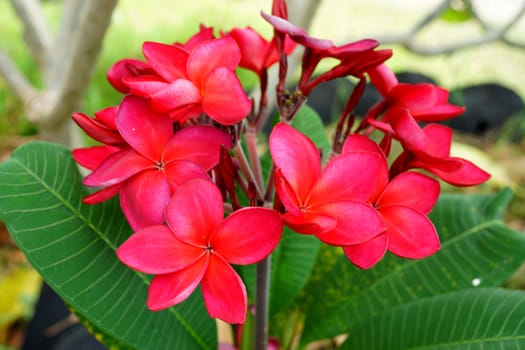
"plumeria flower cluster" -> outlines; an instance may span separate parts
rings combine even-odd
[[[437,122],[460,115],[464,109],[448,103],[448,91],[431,84],[402,84],[384,63],[393,53],[389,50],[377,49],[378,41],[366,39],[338,46],[328,40],[315,38],[288,21],[285,0],[274,0],[271,14],[261,14],[274,30],[274,38],[267,40],[252,28],[237,28],[216,34],[213,28],[203,26],[187,42],[169,44],[146,42],[142,48],[145,60],[123,59],[112,66],[107,77],[113,87],[124,95],[119,105],[102,109],[92,118],[79,112],[73,115],[75,122],[101,145],[73,150],[73,155],[78,163],[92,172],[84,178],[84,185],[98,189],[83,200],[94,205],[117,195],[124,214],[134,232],[117,250],[117,256],[126,265],[138,271],[154,275],[149,288],[147,306],[152,310],[160,310],[181,303],[200,286],[209,315],[231,323],[243,323],[248,309],[246,286],[232,265],[254,264],[268,257],[279,244],[284,225],[299,234],[313,235],[326,244],[342,248],[350,262],[363,269],[372,268],[388,251],[400,257],[418,259],[434,254],[441,247],[438,235],[428,216],[440,193],[439,179],[458,186],[469,186],[485,182],[490,176],[468,160],[450,156],[451,130]],[[292,122],[311,91],[323,82],[347,76],[357,81],[337,124],[332,148],[324,165],[320,151],[310,139],[292,126]],[[268,144],[273,164],[268,178],[263,177],[257,134],[270,121],[267,95],[274,87],[268,87],[268,69],[275,64],[279,64],[279,81],[275,88],[280,121],[271,127]],[[301,75],[294,91],[289,91],[286,79],[288,55],[296,48],[303,48]],[[383,97],[359,120],[353,111],[369,80]],[[248,96],[236,74],[239,67],[257,74],[261,93],[257,103]],[[316,69],[325,58],[336,63],[332,68],[314,77]],[[399,142],[403,150],[395,157],[391,152],[393,142]]]

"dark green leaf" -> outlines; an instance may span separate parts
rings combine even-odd
[[[200,295],[196,293],[181,305],[161,312],[151,312],[145,306],[149,278],[126,267],[116,258],[115,250],[131,233],[116,200],[92,206],[85,205],[80,201],[85,194],[80,176],[68,150],[60,146],[38,142],[24,145],[14,152],[9,159],[0,165],[0,214],[12,236],[32,264],[56,292],[80,314],[100,330],[123,343],[139,349],[210,349],[216,347],[216,332],[213,320],[209,318]]]
[[[451,350],[484,349],[525,349],[525,292],[492,288],[459,291],[419,300],[393,308],[386,312],[353,328],[352,332],[347,340],[339,349],[368,350],[402,349],[407,350],[433,350],[444,349]]]
[[[509,199],[509,191],[503,191],[496,195],[442,195],[431,217],[442,239],[442,246],[440,251],[431,257],[420,260],[404,260],[388,254],[376,267],[366,271],[353,267],[342,254],[330,270],[314,286],[310,285],[308,289],[312,294],[307,305],[303,305],[307,316],[304,328],[304,342],[328,337],[347,332],[357,324],[377,315],[394,306],[430,296],[468,288],[498,286],[514,272],[525,259],[525,236],[508,228],[500,221]]]

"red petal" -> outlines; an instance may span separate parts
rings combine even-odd
[[[163,158],[165,163],[174,160],[189,160],[199,165],[206,170],[211,170],[214,166],[218,164],[221,145],[225,145],[228,149],[231,147],[232,139],[231,135],[213,126],[201,125],[196,125],[185,128],[175,133],[175,134],[168,143],[165,149]]]
[[[259,72],[264,66],[265,57],[267,56],[270,45],[270,43],[263,38],[260,34],[251,28],[249,27],[244,29],[234,28],[229,34],[237,43],[240,49],[241,55],[239,66],[257,72]]]
[[[218,68],[223,67],[231,71],[235,69],[239,63],[241,56],[239,48],[236,42],[230,37],[221,37],[223,38],[209,40],[197,45],[191,52],[189,57],[187,66],[190,79],[200,88],[204,87],[204,83],[210,73]]]
[[[274,127],[269,140],[270,151],[273,160],[277,168],[281,169],[282,174],[286,179],[290,185],[296,192],[300,199],[304,201],[307,197],[313,186],[320,176],[321,170],[321,161],[319,152],[313,142],[306,136],[290,126],[283,123],[279,123]]]
[[[400,206],[392,206],[388,207],[380,208],[380,212],[387,227],[387,235],[389,236],[388,249],[393,253],[401,257],[417,259],[426,257],[438,251],[440,247],[439,237],[431,221],[424,215],[411,208]]]
[[[131,94],[140,96],[141,97],[147,98],[161,90],[165,88],[170,85],[159,77],[147,75],[142,76],[130,77],[125,79],[124,82],[129,88]]]
[[[331,201],[348,200],[357,200],[366,201],[374,194],[382,190],[388,175],[388,167],[384,158],[369,152],[349,152],[340,155],[334,158],[328,163],[311,192],[308,204],[313,205]]]
[[[382,160],[383,165],[380,166],[377,174],[376,180],[375,191],[373,191],[369,198],[371,202],[374,202],[381,193],[389,181],[388,166],[387,160],[385,154],[377,144],[366,136],[354,134],[349,136],[344,143],[342,153],[346,153],[358,151],[359,152],[370,152],[378,155]]]
[[[194,264],[182,270],[167,274],[158,275],[153,278],[149,287],[147,305],[150,310],[154,311],[158,311],[180,303],[189,297],[201,281],[205,273],[209,263],[209,254],[202,258]]]
[[[105,159],[102,164],[83,180],[84,185],[92,187],[103,187],[113,185],[119,183],[140,172],[154,167],[153,163],[132,149],[127,149],[114,153]]]
[[[383,233],[375,237],[370,240],[360,244],[347,246],[343,247],[345,255],[353,264],[362,269],[369,269],[379,262],[386,252],[388,244],[388,235]]]
[[[355,151],[368,152],[375,153],[381,157],[386,158],[383,152],[376,142],[372,141],[369,137],[362,135],[354,134],[347,137],[343,146],[342,153],[346,153],[348,152]]]
[[[111,106],[98,111],[94,113],[96,119],[101,122],[109,128],[117,131],[116,118],[118,110],[118,106]]]
[[[153,42],[145,42],[142,47],[143,53],[151,67],[163,78],[168,82],[182,78],[187,78],[186,65],[188,58],[188,53],[183,49],[177,46]]]
[[[450,150],[452,141],[452,129],[446,126],[437,124],[427,124],[423,129],[428,141],[426,147],[425,152],[435,157],[440,158],[448,158],[450,154]]]
[[[84,114],[80,113],[74,113],[72,118],[83,131],[88,135],[94,139],[100,142],[107,144],[120,144],[124,143],[124,141],[116,129],[112,129],[107,126],[99,121],[95,119],[91,118]]]
[[[82,166],[90,170],[94,170],[101,165],[103,161],[111,155],[119,150],[118,148],[106,146],[93,146],[93,147],[74,149],[72,152],[73,159]]]
[[[338,202],[327,203],[310,209],[320,214],[330,216],[337,219],[337,224],[334,230],[316,235],[320,240],[332,245],[344,246],[363,243],[373,238],[385,230],[385,226],[379,214],[373,207],[366,203],[354,201],[342,201]]]
[[[437,101],[436,102],[435,86],[431,84],[425,83],[418,84],[398,83],[392,90],[389,95],[389,99],[391,99],[402,108],[405,108],[415,112],[427,109],[435,105]]]
[[[429,177],[419,173],[413,172],[404,172],[394,178],[386,187],[383,193],[377,203],[377,207],[400,205],[414,209],[424,214],[428,214],[436,203],[440,192],[440,187],[439,182]]]
[[[135,231],[151,225],[156,225],[164,223],[164,214],[171,195],[170,188],[165,174],[161,171],[154,169],[145,171],[124,182],[120,192],[120,202],[122,210],[126,218],[130,225]]]
[[[395,137],[406,147],[413,151],[423,151],[427,147],[428,139],[426,134],[422,130],[407,109],[402,109],[394,108],[387,111],[385,117],[390,123],[395,133]]]
[[[255,263],[265,258],[275,249],[281,238],[283,225],[278,212],[267,208],[247,207],[236,211],[229,215],[213,235],[210,240],[213,249],[230,263],[243,265]]]
[[[131,268],[144,273],[151,274],[164,274],[184,269],[194,264],[205,253],[204,249],[186,244],[176,238],[167,226],[161,225],[150,226],[135,233],[118,248],[116,252],[119,259],[125,264]]]
[[[213,28],[211,27],[205,27],[205,26],[201,24],[199,32],[195,34],[187,40],[184,44],[180,44],[185,50],[189,52],[197,45],[205,41],[209,40],[214,39]]]
[[[227,68],[217,68],[208,75],[205,82],[202,104],[203,111],[213,119],[218,122],[225,125],[232,125],[237,123],[247,116],[251,109],[251,101],[247,96],[243,89],[241,84],[234,72]]]
[[[179,108],[185,107],[189,105],[197,104],[201,103],[202,98],[199,90],[191,81],[179,78],[163,89],[151,95],[150,102],[155,110],[161,113],[167,113]]]
[[[410,163],[430,172],[445,181],[456,186],[469,186],[481,184],[489,179],[491,175],[467,160],[459,158],[452,157],[447,160],[456,162],[459,166],[452,170],[448,163],[425,163],[419,162]]]
[[[219,226],[223,220],[223,206],[222,197],[220,191],[211,181],[197,179],[187,182],[176,191],[168,205],[166,212],[166,220],[176,237],[189,244],[207,246],[211,235]]]
[[[298,215],[294,215],[291,213],[284,213],[281,217],[285,224],[297,233],[317,235],[326,233],[334,230],[337,224],[337,219],[331,216],[312,212],[305,211]]]
[[[302,200],[291,186],[287,180],[282,174],[281,168],[277,168],[274,173],[274,182],[277,194],[286,211],[290,213],[295,216],[300,216],[304,214],[300,208],[304,205],[303,204]]]
[[[367,72],[373,85],[375,86],[382,96],[386,97],[389,93],[398,83],[397,77],[395,75],[386,64],[383,63],[372,68]]]
[[[160,115],[152,111],[147,100],[133,95],[127,95],[123,100],[120,106],[117,117],[117,123],[119,132],[129,145],[144,156],[154,162],[160,161],[165,146],[173,133],[172,123],[170,119],[167,115]]]
[[[193,162],[181,160],[172,161],[164,165],[164,171],[167,177],[172,193],[189,180],[198,179],[210,180],[209,176],[203,168]]]
[[[211,317],[220,319],[231,324],[241,324],[245,321],[247,306],[247,296],[246,289],[242,280],[231,266],[221,257],[217,254],[211,254],[210,262],[201,283],[202,292],[207,309]]]
[[[82,202],[88,204],[96,204],[107,200],[118,194],[121,186],[121,184],[115,184],[117,185],[110,186],[99,191],[93,193],[83,198]]]
[[[130,77],[135,76],[139,74],[151,74],[154,72],[151,68],[147,63],[134,59],[124,59],[117,62],[112,66],[108,72],[107,76],[108,80],[113,87],[117,90],[122,93],[129,93],[129,88],[123,81]]]

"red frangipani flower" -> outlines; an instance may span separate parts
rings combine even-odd
[[[363,243],[344,247],[345,253],[349,260],[360,268],[368,269],[375,265],[384,255],[387,250],[401,257],[417,259],[426,257],[439,250],[440,244],[435,227],[427,216],[435,204],[439,195],[440,189],[439,183],[435,180],[422,174],[414,172],[405,172],[388,181],[388,171],[386,167],[382,167],[377,178],[376,190],[370,200],[379,213],[386,227],[386,231]],[[346,141],[343,148],[343,154],[365,151],[371,151],[384,158],[382,151],[373,141],[362,135],[351,135]]]
[[[172,45],[150,42],[143,43],[143,52],[149,65],[154,71],[156,75],[136,75],[123,80],[129,88],[131,93],[148,98],[153,108],[159,113],[169,113],[172,119],[176,121],[184,121],[204,113],[219,123],[227,125],[235,124],[247,116],[251,108],[251,102],[244,91],[234,71],[241,59],[239,47],[231,37],[206,40],[198,43],[189,51],[179,45]]]
[[[231,136],[215,127],[203,125],[186,127],[174,134],[172,122],[168,116],[151,111],[146,100],[137,96],[127,95],[121,103],[117,118],[117,126],[120,133],[129,146],[111,155],[96,169],[83,180],[85,185],[95,187],[107,187],[111,190],[116,185],[120,185],[120,200],[122,209],[132,228],[139,229],[149,225],[160,224],[164,221],[164,210],[172,193],[176,188],[189,179],[198,178],[208,179],[207,171],[218,163],[221,144],[230,147],[231,143]],[[104,195],[101,199],[108,199]]]
[[[433,122],[445,120],[459,115],[463,113],[465,108],[448,103],[448,96],[449,94],[447,90],[433,84],[424,83],[416,84],[399,83],[395,75],[385,64],[381,64],[372,68],[367,71],[371,81],[381,94],[383,96],[383,100],[379,102],[381,108],[373,108],[373,110],[380,113],[385,110],[396,109],[403,109],[408,110],[410,114],[416,121],[425,122]],[[383,118],[383,122],[388,122],[390,118]],[[375,118],[377,115],[367,117]]]
[[[405,142],[405,150],[396,160],[392,166],[392,171],[398,173],[411,168],[419,168],[424,169],[443,180],[453,185],[460,186],[469,186],[481,184],[490,178],[490,174],[481,169],[471,162],[465,159],[450,156],[450,152],[452,140],[452,129],[446,126],[438,124],[428,124],[421,130],[414,126],[407,128],[407,134],[402,137],[403,140],[410,140]],[[409,119],[408,115],[400,118]],[[409,126],[411,122],[405,122]]]
[[[322,171],[320,156],[316,147],[306,136],[284,123],[280,123],[275,126],[270,136],[270,153],[276,166],[275,175],[275,185],[278,197],[287,211],[281,216],[287,226],[300,233],[316,235],[319,239],[329,244],[341,246],[366,242],[386,229],[377,212],[367,201],[375,189],[378,173],[382,167],[386,166],[382,158],[370,152],[353,152],[334,157]]]
[[[263,70],[268,68],[279,61],[280,56],[274,41],[268,41],[257,32],[250,27],[241,29],[241,28],[232,29],[229,34],[237,43],[241,52],[241,58],[239,66],[250,70],[261,76]],[[284,51],[286,55],[290,54],[297,45],[291,40],[285,40]]]
[[[147,305],[150,310],[160,310],[182,302],[200,285],[206,306],[211,317],[217,317],[229,323],[243,323],[246,317],[247,305],[247,296],[245,287],[241,279],[230,264],[253,264],[267,257],[277,245],[282,235],[282,224],[277,211],[268,208],[250,207],[239,209],[223,220],[223,204],[220,191],[212,182],[204,180],[194,180],[188,182],[175,192],[166,209],[166,221],[168,226],[160,225],[147,227],[133,234],[117,251],[118,258],[130,267],[142,272],[156,275],[149,286]]]

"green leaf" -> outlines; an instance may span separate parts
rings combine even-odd
[[[500,220],[508,203],[510,192],[505,190],[496,195],[464,195],[458,194],[442,195],[431,216],[442,240],[441,250],[432,256],[421,260],[411,260],[401,259],[389,254],[375,267],[366,271],[356,268],[340,253],[336,262],[328,272],[316,283],[307,287],[312,294],[307,305],[302,305],[308,317],[305,322],[303,343],[344,333],[352,329],[355,325],[379,314],[392,307],[425,297],[469,288],[498,286],[512,274],[525,260],[525,236],[506,227]]]
[[[382,314],[355,327],[347,340],[339,349],[365,350],[403,349],[432,350],[445,349],[449,350],[474,349],[520,349],[525,348],[525,292],[493,288],[460,291],[419,300],[393,308]]]
[[[306,283],[313,268],[320,246],[320,242],[316,237],[312,236],[299,234],[285,227],[281,242],[276,250],[272,253],[271,268],[270,314],[271,317],[280,311],[284,310],[299,293]]]
[[[210,349],[216,347],[216,333],[214,321],[209,318],[199,293],[194,293],[185,303],[161,312],[151,312],[145,307],[149,278],[124,266],[116,257],[115,250],[131,233],[116,200],[92,206],[84,205],[81,201],[86,192],[82,186],[80,176],[68,150],[60,146],[38,142],[24,145],[15,151],[8,160],[0,165],[0,215],[17,244],[31,263],[55,291],[80,314],[101,331],[129,346],[142,349]]]

